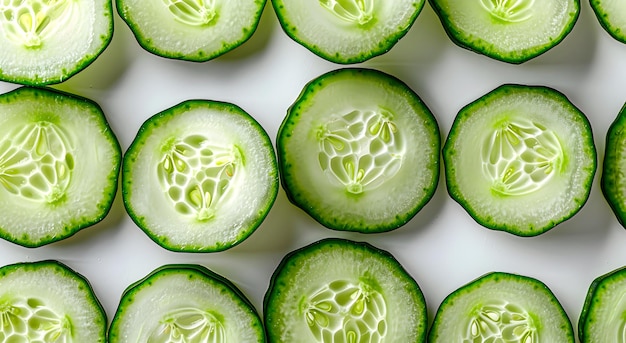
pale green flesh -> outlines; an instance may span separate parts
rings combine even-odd
[[[626,169],[626,140],[624,136],[626,115],[626,107],[622,107],[617,117],[611,125],[606,136],[606,146],[603,164],[601,183],[602,191],[618,220],[623,226],[626,221],[626,180],[624,172]]]
[[[37,298],[28,298],[16,297],[11,299],[0,299],[0,341],[5,342],[16,342],[21,341],[27,338],[29,342],[74,342],[72,335],[72,326],[70,318],[62,316],[46,305],[45,301]]]
[[[273,5],[283,28],[287,34],[299,43],[321,57],[333,62],[345,64],[361,62],[386,52],[392,48],[400,38],[404,36],[416,19],[424,4],[424,0],[400,0],[391,2],[378,0],[325,0],[309,1],[287,0],[273,0]]]
[[[577,18],[580,9],[577,1],[572,0],[431,0],[447,32],[457,44],[488,56],[511,63],[522,63],[546,51],[558,43],[568,34]]]
[[[436,343],[440,342],[487,343],[494,342],[509,343],[574,342],[573,329],[569,320],[558,301],[547,287],[537,280],[504,273],[491,273],[464,286],[449,295],[442,303],[436,314],[429,336],[429,342]]]
[[[50,1],[38,0],[27,0],[25,1],[3,1],[0,5],[0,45],[5,48],[0,54],[0,76],[3,80],[25,84],[40,85],[56,83],[63,81],[88,65],[103,51],[111,39],[112,27],[112,8],[110,3],[102,0],[91,1],[57,0]]]
[[[239,46],[249,39],[255,31],[265,4],[265,0],[228,0],[159,0],[147,2],[139,0],[117,0],[118,12],[132,30],[140,44],[147,50],[160,56],[195,61],[206,61],[219,56]]]
[[[626,342],[626,279],[624,276],[624,269],[620,268],[595,279],[589,288],[586,300],[582,310],[579,322],[579,337],[582,343],[604,343],[609,342],[622,343]]]
[[[590,4],[602,26],[606,29],[609,34],[619,41],[626,43],[626,14],[626,2],[618,0],[591,0]]]

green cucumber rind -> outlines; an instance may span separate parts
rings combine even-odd
[[[130,29],[135,37],[138,44],[145,50],[154,55],[170,59],[174,59],[195,62],[205,62],[221,56],[239,47],[248,41],[256,32],[260,22],[262,14],[266,6],[267,0],[253,0],[259,3],[259,10],[254,16],[253,25],[243,30],[246,34],[236,41],[228,44],[224,44],[220,50],[207,52],[203,50],[199,50],[192,54],[187,54],[173,51],[165,50],[153,44],[151,37],[143,34],[141,29],[132,19],[128,10],[124,5],[124,0],[115,0],[117,11],[119,15]]]
[[[488,57],[493,59],[512,64],[521,64],[541,55],[550,50],[562,42],[565,38],[573,29],[580,15],[580,0],[574,0],[577,8],[574,16],[558,37],[543,45],[529,49],[525,49],[508,53],[501,53],[491,47],[479,38],[466,34],[454,25],[452,21],[439,4],[437,0],[428,0],[431,6],[439,18],[447,35],[454,44],[462,48]]]
[[[395,230],[409,222],[433,197],[437,188],[440,177],[440,152],[442,138],[437,121],[428,107],[421,99],[407,84],[393,76],[374,69],[360,68],[341,68],[326,73],[308,82],[292,105],[287,109],[287,114],[279,128],[276,141],[277,153],[281,184],[290,202],[305,212],[319,223],[328,228],[337,231],[349,231],[372,234]],[[437,156],[433,158],[428,167],[434,173],[430,183],[422,189],[425,193],[422,199],[414,204],[412,208],[396,215],[382,223],[373,226],[368,223],[366,219],[358,219],[359,223],[355,224],[356,218],[352,218],[353,223],[347,223],[341,218],[337,219],[310,205],[306,195],[302,195],[301,191],[290,180],[294,180],[299,176],[290,172],[285,145],[290,136],[291,126],[297,125],[297,119],[291,119],[292,116],[296,118],[300,115],[299,107],[308,101],[314,95],[318,88],[323,87],[326,81],[344,73],[353,74],[360,77],[364,76],[375,79],[391,88],[395,89],[409,97],[413,108],[419,109],[420,116],[415,120],[421,120],[424,126],[428,128],[432,136],[430,140],[437,147],[432,150],[437,151]]]
[[[376,255],[377,259],[384,260],[389,267],[390,271],[407,283],[411,288],[406,290],[412,294],[416,303],[420,304],[420,308],[413,308],[419,315],[419,323],[417,323],[417,330],[419,334],[414,343],[425,343],[428,332],[428,313],[426,300],[418,283],[393,255],[388,251],[378,248],[367,242],[361,242],[340,238],[324,238],[292,251],[286,254],[282,259],[272,274],[268,288],[263,299],[263,314],[266,332],[269,341],[280,342],[273,328],[274,315],[272,307],[272,303],[276,297],[280,297],[281,291],[284,287],[293,281],[289,279],[289,275],[282,275],[287,268],[298,268],[298,266],[292,266],[297,259],[306,259],[309,254],[313,255],[322,253],[326,249],[345,249],[360,250],[370,254]]]
[[[550,87],[544,86],[532,86],[516,84],[504,84],[466,105],[459,111],[448,134],[442,150],[447,190],[452,199],[459,203],[476,222],[489,229],[499,231],[504,231],[520,237],[530,237],[537,236],[546,232],[563,222],[571,218],[580,211],[589,198],[593,181],[597,168],[597,152],[595,146],[592,129],[589,120],[583,112],[570,102],[564,94]],[[576,113],[581,124],[587,129],[586,142],[585,146],[587,154],[593,158],[593,165],[589,166],[590,170],[584,187],[585,192],[580,198],[576,199],[578,206],[559,218],[555,218],[544,226],[520,228],[512,227],[506,224],[499,224],[493,221],[489,215],[484,216],[473,210],[470,202],[459,191],[455,176],[456,170],[452,166],[455,152],[450,137],[454,137],[462,122],[471,108],[482,105],[490,98],[496,96],[503,91],[508,92],[517,89],[535,89],[559,101],[567,102]]]
[[[617,219],[622,226],[626,227],[626,199],[619,195],[618,175],[623,172],[623,167],[624,161],[619,159],[621,147],[623,149],[626,137],[626,104],[624,104],[616,117],[609,127],[605,140],[605,152],[603,160],[603,168],[600,183],[602,192]]]
[[[286,14],[282,8],[282,4],[283,0],[271,0],[272,6],[282,28],[286,35],[296,42],[310,51],[314,54],[328,61],[338,64],[349,65],[364,62],[373,58],[384,54],[390,51],[409,31],[424,7],[425,1],[419,1],[414,13],[404,27],[393,35],[386,37],[385,41],[380,43],[377,49],[359,53],[354,56],[343,56],[336,53],[328,52],[322,50],[315,44],[300,38],[297,31],[297,27],[290,24]]]
[[[163,274],[172,273],[186,273],[199,276],[221,285],[225,287],[228,291],[232,293],[234,299],[238,300],[246,309],[249,315],[257,321],[256,324],[263,342],[266,340],[265,330],[260,315],[250,300],[232,281],[208,268],[198,264],[192,264],[183,263],[179,264],[168,264],[158,267],[142,278],[130,284],[122,293],[120,298],[120,302],[108,329],[108,342],[115,342],[119,341],[116,330],[122,315],[122,309],[125,298],[132,303],[132,296],[144,286],[149,287],[151,279],[156,278]]]
[[[167,250],[177,252],[190,252],[194,253],[217,252],[229,249],[241,243],[254,233],[266,218],[278,195],[279,183],[279,173],[274,148],[267,133],[258,121],[240,107],[232,103],[219,101],[199,99],[193,99],[184,101],[154,115],[143,123],[139,129],[135,138],[126,151],[122,160],[121,182],[122,186],[121,192],[124,205],[127,212],[135,224],[152,240],[157,244]],[[212,246],[195,245],[181,246],[173,245],[169,243],[168,237],[160,236],[152,232],[147,224],[144,216],[138,214],[134,209],[131,201],[133,177],[132,172],[132,166],[137,155],[145,144],[142,137],[149,135],[153,127],[158,127],[163,118],[174,116],[195,106],[208,107],[212,109],[217,108],[235,115],[242,115],[255,127],[255,131],[260,134],[266,143],[266,146],[273,156],[270,168],[273,172],[270,176],[276,181],[271,182],[269,194],[264,203],[264,207],[258,209],[256,220],[247,229],[242,231],[236,240],[224,244],[218,243]]]
[[[569,317],[556,296],[548,286],[543,282],[535,278],[528,276],[506,272],[500,272],[496,271],[487,273],[475,279],[455,290],[444,298],[436,312],[433,322],[429,330],[428,337],[428,342],[436,342],[439,337],[439,327],[442,314],[450,307],[454,305],[457,297],[462,297],[465,292],[470,292],[480,287],[482,283],[498,282],[501,279],[517,280],[524,283],[532,284],[534,290],[542,292],[550,298],[551,303],[554,307],[561,315],[565,319],[565,325],[570,325],[567,327],[562,327],[562,329],[567,331],[568,343],[574,343],[575,339],[575,333]]]
[[[35,248],[60,241],[70,237],[82,230],[92,226],[100,222],[107,216],[111,209],[117,193],[118,185],[118,178],[120,173],[122,157],[122,150],[119,142],[115,134],[111,128],[102,109],[99,104],[92,100],[84,97],[47,87],[39,87],[23,86],[8,92],[0,95],[0,103],[8,103],[14,101],[22,101],[23,93],[36,98],[41,97],[54,97],[56,102],[66,102],[70,101],[89,110],[89,114],[96,120],[102,129],[101,134],[106,137],[112,148],[115,154],[114,159],[118,162],[112,166],[108,178],[108,183],[109,187],[102,192],[104,196],[101,202],[96,206],[100,209],[100,214],[89,219],[83,218],[79,218],[78,222],[72,221],[72,226],[67,226],[57,235],[45,237],[37,241],[33,241],[29,236],[20,235],[16,235],[11,232],[12,230],[0,227],[0,238],[13,243],[29,248]]]
[[[106,312],[95,292],[89,280],[83,275],[74,270],[62,262],[50,259],[32,262],[18,262],[0,267],[0,278],[6,275],[16,271],[36,272],[41,268],[51,268],[57,273],[74,280],[79,284],[78,290],[89,296],[89,302],[98,317],[98,321],[93,324],[100,326],[100,340],[93,343],[103,343],[107,342],[107,317]],[[71,301],[70,298],[65,300]]]
[[[602,0],[589,0],[590,5],[599,23],[604,30],[612,37],[616,40],[622,43],[626,43],[626,32],[623,32],[624,28],[614,25],[609,18],[609,14],[605,12],[602,6]]]

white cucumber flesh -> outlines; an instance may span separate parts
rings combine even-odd
[[[265,334],[262,322],[256,310],[245,296],[232,282],[202,266],[190,265],[166,265],[156,269],[144,278],[129,286],[123,293],[118,307],[109,329],[109,343],[140,342],[256,342],[260,343],[265,342]]]
[[[392,1],[370,0],[321,0],[317,1],[287,0],[272,0],[273,7],[284,30],[288,36],[320,57],[335,63],[348,64],[362,62],[387,52],[407,33],[418,16],[424,4],[425,0],[398,0]]]
[[[44,85],[60,83],[82,70],[95,60],[105,49],[112,39],[113,27],[113,15],[112,4],[110,0],[77,1],[73,0],[25,0],[21,1],[0,1],[0,80],[28,85]]]
[[[102,220],[110,210],[116,193],[122,153],[118,141],[112,132],[100,107],[95,103],[87,99],[45,88],[22,87],[0,96],[0,207],[2,211],[0,218],[0,237],[23,246],[35,247],[51,243],[68,237],[80,230]]]
[[[278,174],[273,146],[264,129],[244,110],[233,104],[207,100],[188,100],[151,117],[141,127],[124,157],[122,176],[122,188],[124,203],[132,219],[152,239],[164,248],[175,251],[206,252],[225,250],[243,241],[260,225],[272,206],[278,191]]]
[[[437,311],[429,333],[429,343],[469,342],[478,343],[498,342],[509,343],[528,343],[547,342],[574,343],[574,332],[571,322],[557,298],[543,282],[531,277],[501,272],[493,272],[482,276],[454,291],[443,300]]]
[[[145,50],[162,57],[201,62],[211,60],[232,50],[249,40],[256,30],[267,0],[128,0],[116,0],[118,12],[134,34],[138,42]]]
[[[281,343],[336,343],[369,342],[383,343],[409,342],[420,343],[425,342],[427,330],[427,315],[425,299],[417,283],[391,254],[369,244],[342,239],[331,238],[319,241],[294,251],[285,256],[273,274],[264,299],[264,314],[266,330],[270,342]]]
[[[277,145],[283,185],[290,200],[326,227],[336,230],[364,232],[379,232],[393,230],[407,223],[431,198],[436,188],[439,176],[440,136],[436,120],[424,103],[407,85],[390,75],[372,69],[348,68],[329,72],[308,83],[289,110],[278,132]]]
[[[2,320],[0,327],[0,339],[4,342],[83,342],[106,343],[107,318],[104,310],[89,284],[88,280],[60,262],[50,260],[46,261],[17,263],[0,268],[0,316]]]
[[[480,224],[490,229],[501,230],[520,236],[535,236],[545,232],[576,214],[588,199],[597,164],[596,151],[591,128],[587,117],[561,93],[549,87],[505,84],[499,87],[461,109],[454,121],[443,148],[443,157],[449,194]]]
[[[571,31],[580,13],[580,0],[429,0],[432,5],[448,35],[454,43],[462,47],[498,60],[516,64],[525,62],[545,52],[560,43]]]

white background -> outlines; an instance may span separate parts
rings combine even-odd
[[[430,321],[443,298],[453,290],[487,272],[506,271],[535,277],[546,283],[561,301],[575,328],[589,284],[596,277],[626,264],[626,230],[619,225],[602,195],[599,184],[606,131],[626,100],[626,46],[612,39],[599,25],[587,2],[583,0],[581,15],[574,29],[562,43],[545,54],[522,65],[502,63],[460,48],[450,42],[430,5],[426,4],[409,33],[388,53],[360,65],[385,71],[403,80],[416,91],[433,112],[444,139],[456,114],[461,107],[504,83],[547,85],[561,91],[588,116],[594,130],[599,166],[589,201],[575,217],[539,237],[523,238],[486,229],[475,223],[463,209],[448,196],[442,175],[436,194],[426,207],[407,225],[390,233],[366,235],[337,232],[324,228],[288,202],[282,190],[266,221],[248,240],[231,250],[210,254],[189,254],[169,252],[153,243],[126,215],[119,194],[108,218],[64,241],[33,250],[0,241],[0,264],[47,259],[60,260],[89,279],[110,320],[115,312],[120,295],[126,287],[159,266],[170,263],[199,263],[230,279],[242,289],[261,313],[263,297],[273,271],[285,253],[325,237],[342,237],[369,242],[394,254],[421,286],[429,307]],[[142,122],[154,114],[187,99],[200,98],[232,102],[242,107],[258,120],[274,140],[286,110],[307,82],[325,72],[342,67],[323,60],[289,39],[280,27],[269,2],[257,32],[245,45],[217,59],[203,63],[184,62],[156,57],[142,50],[124,23],[116,16],[113,42],[94,64],[56,88],[93,99],[101,105],[124,150],[128,147]],[[0,82],[0,91],[5,92],[18,86]]]

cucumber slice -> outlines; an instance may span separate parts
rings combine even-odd
[[[430,343],[467,342],[518,342],[522,343],[545,342],[574,343],[574,332],[570,320],[558,300],[549,288],[539,280],[527,276],[498,272],[491,272],[459,288],[445,298],[437,311],[428,336]]]
[[[409,87],[396,78],[382,72],[368,69],[348,68],[329,72],[308,83],[294,104],[290,107],[278,133],[277,146],[283,186],[290,200],[322,224],[331,229],[364,232],[380,232],[396,229],[411,219],[432,197],[439,179],[440,135],[437,123],[429,109]]]
[[[579,339],[581,343],[594,343],[619,342],[623,341],[626,336],[626,319],[624,315],[626,312],[626,299],[624,295],[626,291],[626,267],[621,267],[594,279],[590,286],[579,318],[578,327]]]
[[[548,87],[515,85],[501,86],[461,109],[454,121],[443,150],[443,155],[448,192],[478,223],[490,229],[501,230],[520,236],[535,236],[545,232],[576,214],[588,199],[596,167],[596,152],[589,120],[562,93]]]
[[[292,252],[285,256],[274,273],[264,299],[264,318],[269,341],[279,343],[313,342],[326,343],[361,342],[425,342],[427,330],[427,315],[425,299],[417,283],[391,254],[367,243],[332,238],[319,241]]]
[[[279,184],[275,153],[271,141],[262,127],[246,112],[234,104],[207,100],[188,100],[149,118],[142,126],[124,156],[122,176],[122,189],[124,203],[129,214],[136,224],[152,239],[164,248],[175,251],[196,252],[209,252],[225,250],[241,242],[254,232],[264,219],[272,206],[277,195]]]
[[[13,264],[0,268],[0,339],[4,342],[83,342],[106,343],[107,320],[105,312],[87,280],[59,261],[45,261]]]
[[[109,343],[126,342],[265,342],[265,334],[262,322],[258,314],[250,302],[236,286],[223,277],[199,265],[165,265],[153,271],[149,275],[128,287],[123,294],[109,330]]]
[[[626,125],[626,103],[622,108],[609,128],[606,137],[606,142],[605,153],[603,161],[603,169],[601,179],[601,188],[603,193],[613,212],[621,225],[626,227],[626,181],[624,178],[626,167],[626,137],[625,133]]]
[[[315,54],[331,62],[343,64],[349,64],[362,62],[387,52],[407,33],[415,21],[424,5],[425,0],[403,0],[385,1],[363,0],[322,0],[316,1],[288,0],[272,0],[273,7],[283,29],[289,37]]]
[[[207,61],[224,54],[243,44],[253,35],[259,23],[262,12],[267,0],[230,0],[226,1],[208,0],[116,0],[117,10],[119,14],[134,34],[138,42],[146,51],[162,57],[199,62]]]
[[[590,0],[590,4],[601,26],[615,39],[623,43],[626,43],[626,14],[626,2],[615,0]]]
[[[430,0],[431,5],[439,17],[446,32],[453,42],[459,46],[501,61],[516,64],[522,63],[534,58],[552,48],[562,41],[572,29],[578,19],[580,11],[580,0]]]
[[[82,70],[95,60],[105,49],[112,39],[113,27],[113,13],[111,0],[72,1],[74,0],[34,0],[8,1],[0,1],[0,74],[0,80],[29,85],[44,85],[62,82]]]
[[[0,237],[23,246],[36,247],[64,239],[84,228],[101,221],[109,211],[116,193],[122,153],[118,141],[111,130],[101,109],[97,104],[87,99],[45,88],[23,87],[0,95],[0,207],[5,215],[0,215]]]

